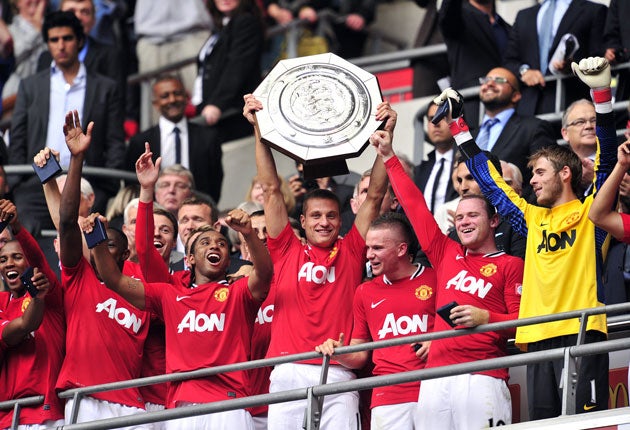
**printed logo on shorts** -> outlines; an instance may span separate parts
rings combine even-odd
[[[415,292],[415,297],[420,300],[427,300],[431,298],[433,294],[433,291],[431,287],[427,285],[422,285],[416,289]]]
[[[219,302],[223,302],[227,300],[229,293],[229,292],[228,288],[220,288],[214,292],[214,298]]]

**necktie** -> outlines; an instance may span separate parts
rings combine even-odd
[[[548,0],[548,6],[542,18],[539,36],[540,70],[543,75],[545,74],[548,68],[548,61],[550,48],[551,48],[553,32],[553,20],[556,8],[556,0]]]
[[[493,126],[499,121],[497,118],[489,118],[483,123],[479,133],[477,137],[476,141],[479,147],[483,150],[489,150],[489,145],[490,131]]]
[[[440,161],[439,167],[435,176],[432,189],[431,202],[431,209],[432,213],[435,213],[435,207],[436,195],[442,173],[444,169],[445,158],[441,158]]]
[[[181,164],[181,143],[180,130],[176,125],[173,130],[174,135],[175,139],[175,164]]]

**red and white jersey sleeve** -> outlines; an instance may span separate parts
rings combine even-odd
[[[219,283],[211,283],[189,288],[163,283],[145,283],[146,302],[147,310],[153,312],[164,320],[166,328],[166,362],[167,372],[184,372],[209,367],[246,361],[250,359],[250,345],[254,321],[260,304],[252,296],[248,286],[248,278],[243,278],[230,285]],[[221,374],[206,378],[170,383],[167,407],[175,407],[178,402],[208,402],[248,396],[249,392],[246,371]]]
[[[436,276],[434,269],[418,266],[418,270],[409,278],[392,282],[381,276],[360,285],[355,293],[354,304],[354,327],[351,338],[369,341],[376,341],[421,334],[433,331],[435,310]],[[384,375],[425,368],[425,362],[419,360],[410,344],[378,349],[372,351],[372,359],[375,365],[373,375]],[[373,389],[371,407],[411,402],[417,402],[420,385],[417,381],[393,386],[378,387]]]
[[[344,239],[339,239],[332,248],[328,249],[302,244],[288,224],[278,237],[268,239],[267,244],[273,262],[276,279],[276,295],[270,345],[267,356],[272,357],[312,351],[314,347],[328,338],[338,338],[339,333],[352,333],[352,305],[355,288],[361,283],[365,258],[365,242],[354,225]],[[322,363],[320,358],[304,362],[312,364]]]
[[[148,312],[139,310],[100,282],[88,261],[82,258],[76,267],[69,268],[62,265],[62,281],[67,324],[66,356],[64,360],[57,384],[59,390],[138,378],[140,373],[144,343],[148,332],[150,316]],[[137,388],[93,394],[93,398],[144,409],[144,402]],[[99,372],[94,371],[94,357],[99,359]]]

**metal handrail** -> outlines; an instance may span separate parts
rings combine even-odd
[[[64,426],[64,429],[89,429],[112,428],[117,425],[124,426],[199,415],[203,414],[308,398],[309,394],[316,397],[343,392],[352,391],[419,380],[437,378],[445,376],[526,364],[561,358],[566,356],[577,357],[630,348],[630,339],[614,340],[505,357],[382,376],[363,378],[359,380],[316,386],[270,394],[259,395],[226,401],[222,401],[131,416]],[[344,354],[412,343],[508,329],[520,326],[577,318],[585,319],[592,315],[630,312],[630,303],[618,304],[488,324],[469,329],[449,330],[336,348],[336,355]],[[67,390],[58,394],[60,398],[74,398],[105,391],[150,385],[158,383],[205,377],[220,373],[264,367],[322,357],[318,352],[307,352],[293,355],[232,364],[186,372],[161,375]],[[38,398],[20,399],[0,403],[0,409],[10,407],[17,403],[24,404],[32,399],[44,400],[42,395]],[[628,315],[618,315],[611,318],[617,324],[628,320]]]

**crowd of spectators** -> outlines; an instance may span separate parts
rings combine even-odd
[[[623,212],[629,211],[628,144],[620,145],[617,167],[611,155],[616,144],[609,64],[626,61],[629,46],[625,2],[611,1],[610,8],[585,0],[548,0],[519,12],[512,26],[497,14],[494,0],[415,0],[426,11],[417,46],[446,42],[449,71],[438,62],[417,61],[414,66],[424,94],[437,93],[439,74],[449,73],[447,89],[426,110],[427,140],[435,149],[415,167],[391,149],[397,115],[385,101],[375,111],[384,126],[369,138],[377,153],[373,168],[363,174],[305,180],[300,162],[288,178],[279,177],[270,148],[262,143],[254,114],[263,106],[250,94],[261,81],[265,53],[278,47],[265,38],[266,27],[302,18],[328,39],[329,47],[346,59],[363,55],[368,26],[375,18],[375,0],[309,1],[197,0],[165,1],[19,0],[1,3],[0,54],[6,62],[3,103],[12,124],[0,147],[0,165],[58,163],[69,174],[43,184],[34,175],[0,175],[0,220],[11,225],[0,238],[0,272],[6,289],[0,293],[0,400],[44,393],[44,405],[23,408],[22,423],[54,427],[70,417],[73,401],[63,404],[55,393],[59,390],[315,350],[333,356],[328,381],[355,379],[355,370],[373,363],[375,375],[505,356],[508,333],[494,333],[462,341],[479,354],[462,355],[453,340],[399,347],[390,363],[382,353],[335,356],[336,347],[395,337],[402,318],[411,321],[407,334],[462,327],[628,300],[630,288],[616,273],[626,268],[627,217],[610,211],[619,189]],[[458,428],[472,423],[510,423],[511,415],[506,368],[458,378],[373,391],[371,428],[398,428],[397,414],[417,426]],[[317,385],[321,358],[258,370],[96,394],[82,401],[79,422]],[[166,428],[301,428],[307,402],[293,402],[163,423]],[[222,143],[254,133],[257,172],[241,172],[251,186],[240,207],[219,213],[223,180]],[[530,419],[558,416],[562,393],[557,390],[562,362],[535,365],[528,372]],[[607,354],[584,359],[577,391],[580,412],[607,409]],[[574,344],[578,328],[571,322],[516,330],[518,344],[532,352]],[[355,392],[326,397],[320,428],[356,428],[366,407]],[[196,55],[198,61],[176,73],[160,74],[142,94],[126,83],[129,73],[147,71]],[[554,112],[554,75],[566,75],[566,103],[560,128],[534,115]],[[84,166],[123,169],[136,174],[137,182],[82,176]],[[57,230],[56,256],[45,255],[36,241],[44,229]],[[99,230],[98,221],[108,224],[105,241],[90,250],[81,234]],[[583,294],[557,293],[552,301],[540,298],[562,283],[588,285]],[[583,267],[581,275],[539,273],[562,256],[563,267]],[[585,341],[606,339],[605,319],[592,318]],[[478,395],[447,399],[446,387],[476,387]],[[38,294],[28,291],[19,278],[31,266],[36,268],[31,279]],[[479,85],[478,98],[465,102],[456,90]],[[618,75],[617,100],[627,96],[626,72]],[[34,362],[47,362],[29,379],[20,370]],[[457,302],[444,321],[434,311],[452,300]],[[88,364],[93,353],[99,356],[103,372],[91,372]],[[11,412],[0,412],[0,429],[10,426]],[[458,419],[434,413],[445,403]],[[322,18],[325,9],[342,16],[331,23]],[[85,340],[82,326],[104,335]],[[615,237],[606,261],[606,230]],[[554,253],[562,244],[572,248],[560,257]],[[614,186],[601,187],[611,170]],[[465,282],[480,286],[477,292],[466,291]],[[139,129],[141,113],[150,126]],[[132,32],[124,18],[134,16]],[[495,406],[482,412],[480,402]]]

